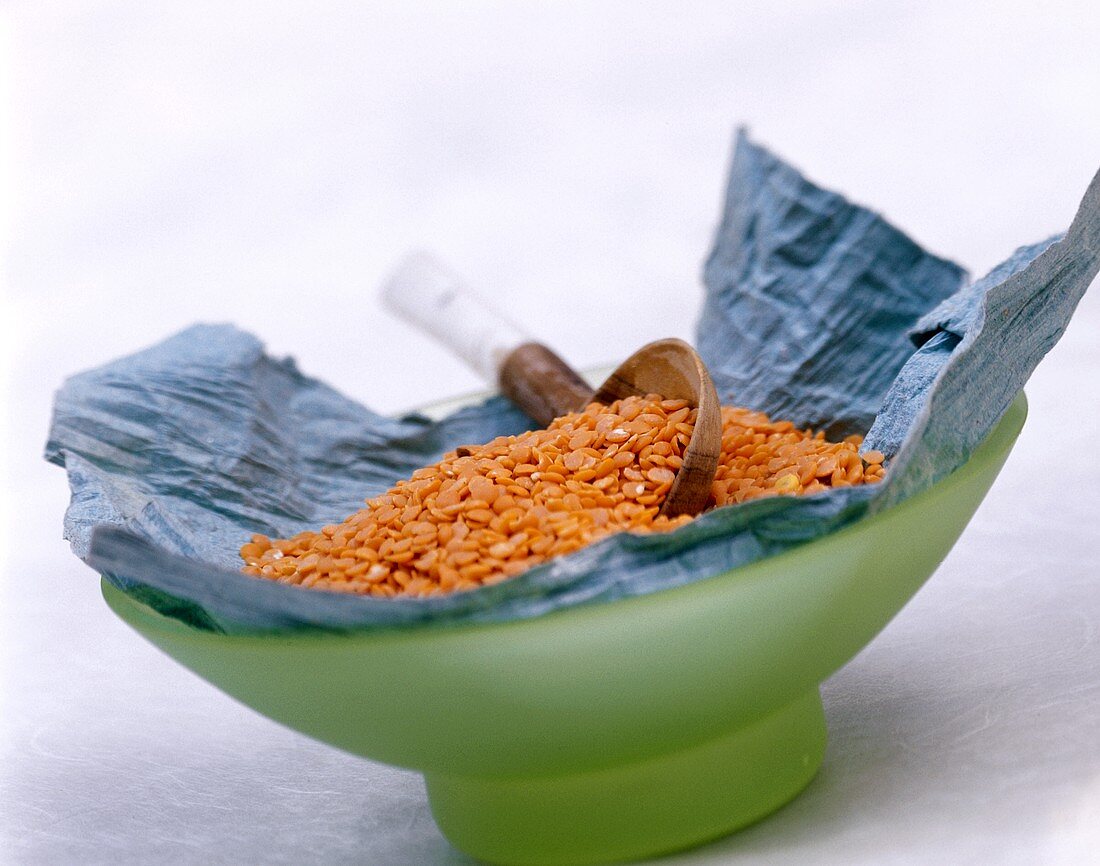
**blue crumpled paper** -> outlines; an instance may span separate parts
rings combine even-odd
[[[46,458],[66,468],[73,493],[64,528],[76,554],[131,596],[195,627],[234,633],[316,628],[338,630],[407,626],[428,621],[489,622],[536,616],[567,606],[636,596],[700,580],[832,532],[930,485],[960,465],[991,430],[1044,354],[1054,345],[1100,266],[1100,175],[1094,179],[1066,236],[1021,249],[983,279],[969,284],[961,267],[929,254],[878,215],[814,184],[742,133],[738,136],[724,213],[705,272],[706,296],[696,341],[723,399],[842,435],[867,431],[865,446],[890,456],[886,482],[807,496],[764,499],[714,510],[670,534],[614,536],[491,587],[432,599],[379,599],[300,589],[240,574],[237,549],[253,531],[281,537],[344,518],[368,498],[455,447],[529,429],[532,422],[499,397],[460,410],[437,424],[416,414],[399,420],[380,416],[299,372],[291,359],[271,359],[256,338],[229,326],[195,326],[145,351],[68,379],[57,395]]]

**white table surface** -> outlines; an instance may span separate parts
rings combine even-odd
[[[149,646],[106,610],[95,577],[59,539],[67,492],[63,472],[40,461],[52,392],[65,375],[139,348],[195,321],[234,321],[374,408],[393,411],[477,386],[429,341],[388,320],[372,298],[375,281],[408,245],[430,244],[581,367],[613,358],[656,336],[690,336],[699,295],[697,275],[715,222],[733,124],[742,122],[818,180],[874,205],[931,248],[983,272],[1014,248],[1065,227],[1100,157],[1100,74],[1094,54],[1100,23],[1093,4],[999,5],[995,16],[961,3],[684,5],[643,12],[621,3],[590,9],[505,4],[441,5],[402,11],[334,2],[225,10],[223,4],[49,3],[14,0],[0,11],[0,74],[7,134],[1,228],[6,229],[5,464],[0,617],[0,862],[25,864],[264,863],[466,864],[433,827],[420,778],[318,745],[241,707]],[[1031,416],[1004,471],[956,548],[928,584],[874,642],[823,686],[830,739],[824,767],[804,794],[769,820],[663,864],[806,863],[1088,863],[1100,846],[1100,291],[1094,284],[1065,336],[1030,381]]]

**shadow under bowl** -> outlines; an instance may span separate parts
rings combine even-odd
[[[236,699],[278,722],[352,753],[423,772],[435,821],[455,847],[488,862],[518,864],[582,864],[642,858],[691,846],[744,827],[788,802],[809,782],[822,761],[827,734],[818,685],[874,637],[932,574],[964,529],[1007,458],[1027,415],[1022,391],[988,438],[965,465],[922,493],[838,532],[786,552],[683,587],[619,601],[570,608],[529,620],[483,625],[433,625],[351,634],[314,632],[268,636],[232,636],[198,630],[158,614],[103,582],[105,600],[122,619],[176,660]]]

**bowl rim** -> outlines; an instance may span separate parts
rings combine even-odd
[[[802,556],[815,545],[867,531],[870,526],[882,519],[920,507],[926,497],[946,484],[958,484],[979,470],[986,460],[995,458],[996,454],[1010,451],[1028,417],[1028,399],[1022,388],[1013,398],[986,438],[972,453],[968,460],[928,487],[873,514],[862,517],[840,529],[791,548],[691,582],[629,597],[570,605],[536,616],[499,621],[427,621],[409,625],[341,630],[311,629],[223,633],[198,628],[163,614],[115,586],[101,576],[101,590],[107,604],[116,615],[128,622],[135,616],[142,620],[142,629],[150,629],[177,638],[186,637],[196,641],[223,638],[239,641],[293,641],[308,644],[335,639],[349,640],[393,640],[412,639],[432,633],[519,627],[564,616],[598,617],[609,608],[629,603],[652,604],[669,593],[700,591],[717,580],[728,579],[765,564],[771,567],[781,566],[784,558]],[[1017,416],[1006,426],[1011,415]]]

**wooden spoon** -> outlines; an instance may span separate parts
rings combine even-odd
[[[551,349],[533,340],[480,299],[429,253],[416,253],[406,258],[382,285],[381,297],[390,310],[438,338],[488,380],[498,384],[502,392],[543,427],[559,416],[582,409],[592,401],[607,403],[629,396],[660,395],[666,399],[682,399],[698,410],[693,432],[683,456],[683,462],[660,510],[663,515],[699,514],[708,504],[721,446],[720,403],[705,364],[691,346],[678,339],[659,340],[642,347],[618,367],[595,391]]]

